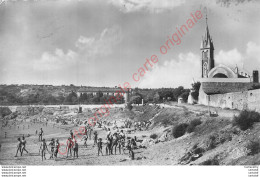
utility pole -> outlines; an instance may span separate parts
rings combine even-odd
[[[210,116],[210,106],[209,108],[210,100],[210,95],[207,95],[208,101],[208,112]]]

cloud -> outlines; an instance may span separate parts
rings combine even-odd
[[[220,50],[216,57],[215,56],[216,65],[220,64],[224,64],[232,68],[233,68],[237,65],[239,68],[243,68],[250,72],[255,69],[260,69],[259,67],[260,63],[260,57],[259,59],[260,53],[260,45],[258,45],[254,42],[250,41],[246,44],[246,52],[244,53],[239,52],[236,48],[228,51]]]
[[[237,65],[241,67],[243,65],[244,59],[244,58],[240,52],[235,48],[236,49],[229,50],[231,51],[226,51],[220,50],[218,54],[216,55],[215,60],[215,65],[222,64],[226,65],[230,67],[235,67],[235,65]]]
[[[113,51],[113,47],[117,44],[121,42],[122,38],[122,32],[120,27],[118,26],[114,26],[111,28],[105,28],[97,38],[93,37],[88,37],[80,36],[75,45],[79,50],[79,52],[85,56],[87,58],[93,58],[99,56],[103,56],[111,54]]]
[[[33,64],[34,71],[35,70],[54,70],[63,69],[68,67],[71,65],[76,63],[76,59],[78,55],[77,53],[71,50],[70,50],[66,53],[61,49],[56,49],[54,53],[44,52],[41,57],[40,60],[35,61]]]
[[[260,52],[260,45],[258,45],[255,43],[250,41],[250,42],[247,43],[246,55],[247,53],[248,57],[252,57],[257,59],[259,62],[260,58],[259,60]]]
[[[156,65],[151,72],[146,73],[146,75],[142,79],[139,84],[138,87],[147,88],[151,88],[172,87],[177,87],[182,85],[183,86],[190,89],[193,78],[196,80],[200,77],[200,56],[194,54],[190,52],[186,54],[179,54],[177,59],[172,59],[169,61],[165,61],[162,66]]]
[[[62,49],[57,48],[54,52],[44,52],[41,56],[41,58],[34,61],[33,66],[34,70],[44,71],[45,70],[54,70],[65,69],[74,65],[78,63],[83,63],[89,59],[94,59],[100,56],[105,56],[111,54],[113,51],[113,47],[121,41],[122,37],[121,29],[119,26],[115,26],[111,28],[106,28],[99,34],[97,38],[93,37],[88,37],[80,36],[75,44],[77,50],[68,50],[66,54]]]
[[[117,7],[122,11],[126,13],[130,12],[141,11],[148,11],[152,13],[158,13],[162,12],[166,10],[172,10],[172,9],[181,5],[185,3],[185,0],[166,0],[162,1],[154,0],[109,0],[110,3]]]

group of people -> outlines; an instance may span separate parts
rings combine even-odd
[[[129,155],[131,159],[134,159],[134,154],[133,150],[137,147],[136,144],[136,137],[131,139],[127,138],[124,132],[117,127],[114,133],[111,132],[110,128],[107,129],[106,137],[103,143],[102,138],[98,138],[98,134],[97,131],[93,131],[93,127],[87,124],[82,134],[81,141],[84,141],[84,147],[87,147],[87,140],[93,138],[93,147],[97,146],[97,151],[98,149],[97,155],[103,155],[103,146],[105,146],[106,155],[111,155],[116,154],[117,148],[119,149],[119,153],[121,154],[122,150],[125,154],[125,150],[128,150]],[[41,156],[42,160],[46,160],[46,153],[48,152],[50,155],[49,159],[55,159],[58,157],[58,153],[60,153],[63,155],[72,156],[72,150],[73,152],[73,157],[79,158],[78,157],[79,146],[76,139],[76,135],[73,134],[72,130],[70,130],[70,134],[67,140],[66,145],[66,150],[64,154],[60,152],[60,148],[61,144],[60,144],[58,139],[52,138],[48,144],[43,137],[44,132],[42,128],[40,128],[39,133],[36,129],[36,135],[38,135],[38,139],[41,143],[40,142],[39,152]],[[17,157],[19,151],[22,157],[24,151],[28,153],[26,149],[26,141],[24,135],[22,138],[18,138],[18,142],[17,149],[15,157]],[[92,133],[93,132],[93,136]]]
[[[148,121],[144,121],[140,122],[139,120],[139,122],[135,122],[134,125],[135,129],[141,131],[142,131],[144,127],[146,131],[148,128],[152,123],[149,119]]]
[[[47,144],[45,139],[43,139],[40,145],[39,152],[42,158],[42,162],[45,158],[46,161],[46,152],[48,152],[51,154],[49,159],[54,159],[54,157],[57,158],[60,146],[59,140],[57,138],[55,142],[55,140],[53,137],[48,145]],[[49,151],[48,146],[49,144],[50,150],[51,151]]]
[[[44,129],[40,128],[39,133],[36,129],[36,135],[40,136],[39,137],[39,141],[41,142],[39,150],[39,152],[42,158],[42,160],[46,159],[46,152],[49,152],[51,154],[50,159],[54,159],[52,158],[56,157],[56,159],[59,151],[60,144],[58,139],[56,139],[56,142],[53,138],[49,144],[50,148],[50,152],[49,150],[46,141],[43,137],[43,130]],[[17,157],[18,153],[20,152],[21,157],[22,156],[24,151],[27,153],[29,153],[26,148],[26,141],[24,136],[24,134],[22,138],[18,137],[17,149],[15,157]]]
[[[117,147],[119,150],[120,155],[122,151],[128,150],[129,154],[129,157],[130,155],[131,159],[134,159],[134,154],[133,149],[137,147],[136,144],[136,140],[132,138],[133,139],[127,139],[122,129],[121,132],[118,127],[116,131],[117,132],[111,133],[110,128],[109,129],[108,127],[105,141],[103,144],[102,140],[100,137],[98,140],[98,144],[97,142],[98,148],[98,157],[101,153],[103,156],[102,147],[104,143],[105,147],[106,155],[113,155],[113,151],[116,154]]]

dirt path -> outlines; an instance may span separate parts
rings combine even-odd
[[[183,103],[184,104],[179,104],[175,102],[172,102],[168,104],[160,104],[160,106],[170,108],[186,108],[190,111],[193,111],[195,113],[204,113],[208,114],[208,110],[212,111],[217,112],[218,116],[223,118],[227,118],[231,120],[232,119],[234,115],[238,115],[240,111],[236,110],[226,109],[211,107],[208,108],[208,107],[204,105],[200,105],[196,104],[194,105]]]

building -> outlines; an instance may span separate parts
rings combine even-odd
[[[251,74],[243,69],[237,67],[231,68],[222,64],[215,66],[214,53],[214,47],[212,38],[209,32],[208,24],[206,18],[206,27],[205,34],[202,38],[201,47],[200,46],[201,54],[201,80],[200,78],[201,85],[199,93],[199,99],[197,103],[211,106],[235,109],[245,109],[247,108],[260,110],[260,89],[253,89],[259,87],[259,81],[258,70],[253,70]]]
[[[102,95],[108,96],[113,97],[111,96],[116,96],[118,94],[122,94],[124,97],[124,99],[126,103],[129,102],[131,93],[131,89],[130,89],[127,91],[126,91],[121,88],[117,87],[113,88],[109,87],[84,87],[80,88],[77,92],[77,96],[79,97],[80,95],[85,93],[86,94],[93,94],[91,95],[95,96],[101,93],[102,93]]]

